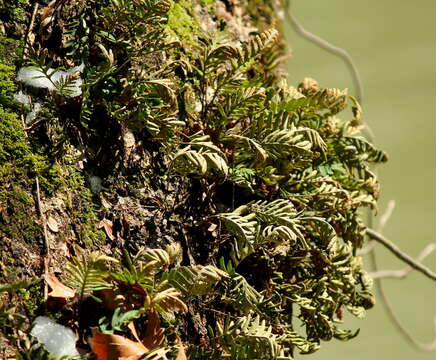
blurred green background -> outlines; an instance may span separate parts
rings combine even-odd
[[[364,89],[364,118],[375,133],[377,145],[389,153],[390,161],[378,169],[382,188],[379,214],[383,213],[388,200],[396,200],[396,208],[383,233],[402,249],[414,257],[430,242],[436,242],[436,18],[436,2],[432,0],[422,0],[416,2],[385,0],[352,1],[348,0],[294,0],[291,8],[294,14],[306,29],[347,50],[353,58],[361,73]],[[413,349],[390,323],[379,301],[374,309],[370,310],[363,321],[348,317],[344,326],[353,329],[361,328],[361,333],[357,338],[345,343],[334,340],[329,343],[323,343],[320,351],[314,355],[296,357],[315,360],[406,359],[426,360],[436,358],[436,351],[427,353]],[[404,280],[384,280],[384,286],[394,309],[403,324],[422,342],[430,342],[435,338],[433,318],[436,314],[436,283],[420,274],[412,273]],[[288,25],[286,31],[293,56],[287,64],[290,83],[295,85],[305,77],[313,77],[324,87],[349,88],[353,94],[353,87],[348,70],[340,59],[320,49],[311,43],[299,37]],[[377,250],[379,266],[385,269],[401,269],[403,265],[379,246]],[[424,262],[436,272],[436,252]]]

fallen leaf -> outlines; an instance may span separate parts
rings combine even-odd
[[[49,216],[47,220],[47,225],[50,230],[55,233],[59,232],[59,227],[58,223],[53,217]]]
[[[152,350],[158,347],[163,343],[164,339],[164,330],[160,327],[159,320],[157,312],[153,309],[148,311],[148,320],[146,332],[145,337],[142,342],[146,347]]]
[[[113,222],[107,219],[103,219],[97,224],[97,228],[99,229],[103,228],[106,234],[109,238],[110,240],[114,240],[115,238],[113,234]]]
[[[104,208],[105,207],[106,209],[110,209],[112,206],[112,204],[101,195],[100,200],[101,198],[101,202]]]
[[[96,331],[93,336],[91,342],[92,351],[96,356],[96,360],[138,360],[149,351],[142,343],[133,341],[122,336],[111,334],[106,334]]]
[[[48,273],[44,275],[44,278],[47,283],[52,290],[52,291],[48,293],[48,296],[54,298],[60,298],[67,299],[71,298],[75,296],[76,292],[74,289],[72,289],[61,283],[53,273]]]
[[[126,299],[119,291],[115,291],[112,289],[102,289],[104,290],[100,290],[99,295],[105,307],[110,310],[114,310],[118,307],[121,307],[124,303]]]
[[[137,340],[136,342],[119,335],[109,334],[104,334],[96,331],[91,341],[92,350],[96,356],[97,360],[138,360],[144,355],[152,352],[156,353],[154,359],[167,360],[165,349],[158,349],[164,340],[163,330],[160,326],[157,312],[152,308],[148,313],[148,321],[145,338],[141,341],[140,340],[133,322],[129,323],[127,326],[130,330],[133,336]],[[178,359],[183,360],[183,358]]]

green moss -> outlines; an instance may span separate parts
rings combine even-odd
[[[0,9],[2,9],[1,18],[6,21],[13,22],[24,23],[26,20],[26,16],[25,11],[29,4],[29,0],[15,0],[11,3],[10,1],[6,0],[0,0]]]
[[[15,107],[12,102],[13,93],[17,90],[14,81],[15,74],[14,67],[10,65],[9,60],[0,59],[0,140],[0,177],[4,180],[3,185],[0,189],[0,204],[2,200],[2,187],[4,187],[7,177],[13,181],[15,177],[23,181],[28,177],[33,181],[36,173],[39,176],[42,189],[50,194],[56,189],[60,179],[61,169],[57,164],[49,162],[43,155],[36,154],[29,141],[23,128],[23,125],[19,117],[14,111]],[[0,45],[0,50],[5,48],[5,41],[1,38]]]
[[[14,188],[11,193],[13,194],[16,199],[25,205],[31,205],[33,200],[31,196],[25,192],[18,188]]]
[[[168,23],[165,28],[168,33],[172,36],[177,38],[185,45],[193,45],[197,42],[195,39],[200,30],[200,26],[198,20],[196,16],[192,10],[192,1],[185,0],[181,0],[177,2],[174,2],[168,14]]]
[[[203,7],[211,7],[215,6],[216,3],[215,0],[200,0],[200,5]]]
[[[43,155],[35,153],[23,128],[22,122],[15,110],[15,106],[12,102],[13,93],[17,90],[14,82],[15,70],[12,64],[12,58],[4,59],[11,53],[1,51],[17,44],[13,41],[8,41],[0,36],[0,165],[0,179],[2,179],[0,186],[0,238],[13,240],[15,242],[29,245],[28,249],[34,249],[38,252],[40,240],[42,235],[40,226],[35,222],[36,218],[34,202],[31,192],[34,185],[36,175],[38,175],[42,191],[51,192],[57,188],[60,176],[60,170],[59,166],[48,161]],[[7,261],[14,261],[13,257]]]
[[[30,318],[35,318],[38,311],[43,305],[45,301],[44,299],[43,283],[38,283],[25,289],[21,289],[17,292],[20,298],[20,301],[24,303],[28,312],[29,312]]]
[[[0,62],[0,104],[8,106],[11,102],[11,97],[13,93],[16,89],[16,87],[12,79],[14,75],[14,68],[11,66]]]
[[[3,139],[0,143],[0,177],[4,180],[8,178],[12,180],[17,177],[21,180],[28,178],[34,178],[34,174],[39,174],[41,186],[45,192],[51,193],[58,187],[61,173],[60,168],[57,164],[48,162],[42,155],[34,154],[25,133],[21,122],[16,114],[7,110],[0,106],[0,139]],[[1,201],[1,190],[0,192],[0,203]]]
[[[5,110],[4,108],[0,106],[0,137],[2,140],[0,143],[0,163],[4,165],[0,166],[0,175],[4,175],[8,174],[1,170],[1,169],[8,165],[7,163],[20,162],[22,166],[22,162],[29,155],[30,151],[29,144],[25,138],[25,134],[22,126],[16,114]]]

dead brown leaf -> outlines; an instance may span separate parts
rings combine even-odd
[[[59,227],[58,223],[53,217],[49,216],[47,220],[47,225],[50,230],[51,231],[55,233],[59,232]]]
[[[48,273],[44,275],[44,278],[47,283],[51,289],[52,291],[48,293],[48,296],[54,298],[61,298],[66,300],[71,298],[75,296],[76,292],[74,289],[72,289],[61,283],[53,273]]]
[[[104,334],[100,332],[95,332],[92,338],[91,343],[92,350],[95,355],[97,360],[138,360],[149,351],[142,343],[133,341],[122,336],[111,334]]]
[[[156,310],[152,309],[148,311],[148,321],[145,338],[142,341],[143,345],[152,350],[158,347],[163,343],[164,339],[164,332],[159,323],[159,319]]]
[[[106,234],[110,240],[114,240],[115,238],[113,234],[113,222],[106,218],[102,220],[97,224],[97,228],[99,229],[103,228]]]
[[[114,310],[118,307],[122,306],[125,302],[126,298],[119,291],[115,291],[112,289],[102,289],[104,290],[100,290],[99,295],[105,307],[110,310]]]
[[[133,322],[129,323],[128,326],[133,336],[138,341],[133,341],[120,335],[106,334],[95,332],[91,342],[92,350],[97,357],[97,360],[138,360],[144,355],[154,350],[157,350],[164,341],[163,329],[160,327],[158,315],[156,311],[153,309],[148,312],[148,321],[145,338],[141,341],[137,333],[136,328]],[[161,360],[167,360],[164,351],[159,358]],[[186,359],[186,355],[185,358],[181,357],[178,360]]]

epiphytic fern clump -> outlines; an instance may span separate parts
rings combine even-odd
[[[191,359],[292,359],[296,349],[305,354],[318,350],[321,341],[353,338],[357,333],[340,328],[344,309],[361,318],[374,303],[370,280],[355,252],[363,244],[364,229],[361,212],[366,207],[374,210],[380,187],[369,164],[386,162],[386,155],[362,137],[361,106],[344,90],[321,88],[314,79],[306,79],[295,87],[287,85],[278,69],[282,57],[280,33],[271,25],[263,30],[245,29],[247,40],[242,42],[232,37],[225,19],[214,21],[212,4],[193,7],[185,1],[141,0],[103,0],[60,3],[63,13],[53,11],[52,26],[63,25],[57,49],[44,50],[44,42],[32,44],[32,60],[48,70],[52,61],[68,66],[83,64],[81,93],[76,98],[58,91],[34,95],[50,115],[45,120],[52,144],[62,148],[81,164],[74,167],[76,174],[99,173],[104,184],[93,200],[108,240],[105,249],[120,261],[98,254],[74,258],[65,270],[64,281],[80,295],[74,304],[81,320],[90,297],[103,308],[100,320],[93,323],[79,322],[82,345],[90,326],[99,327],[101,340],[118,333],[147,336],[138,346],[144,354],[162,359],[181,347],[177,360],[185,359],[182,341]],[[346,121],[336,117],[351,102],[354,117]],[[31,135],[34,142],[45,141],[44,129]],[[167,28],[188,17],[191,22],[178,29]],[[198,29],[186,43],[186,29]],[[274,16],[272,5],[263,5],[268,16]],[[213,25],[213,29],[201,24],[199,17]],[[67,166],[67,157],[55,159]]]

